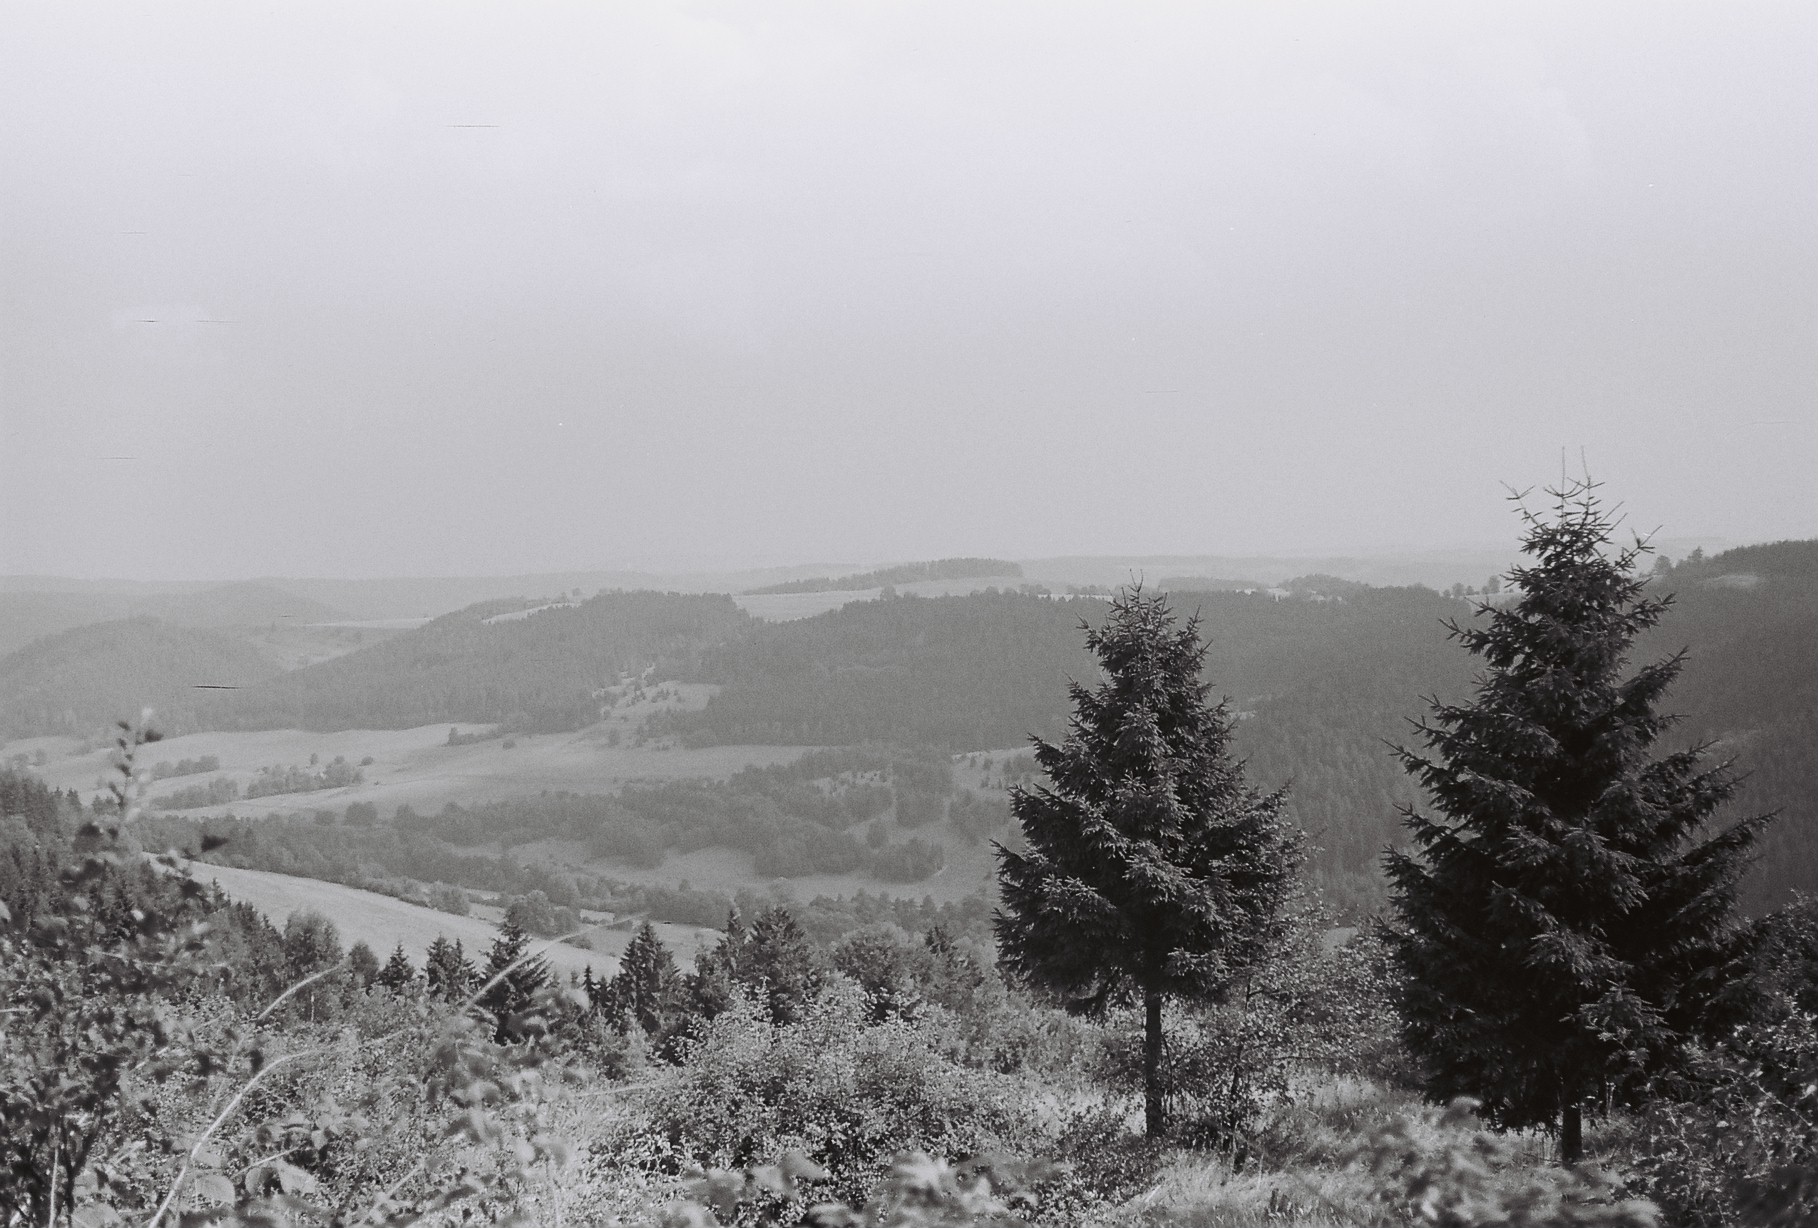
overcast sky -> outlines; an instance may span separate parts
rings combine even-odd
[[[0,5],[0,571],[181,578],[518,572],[563,568],[877,561],[962,554],[1357,552],[1506,542],[1516,533],[1501,484],[1544,483],[1581,452],[1640,527],[1747,541],[1818,533],[1818,5],[1796,4],[785,4],[46,4]]]

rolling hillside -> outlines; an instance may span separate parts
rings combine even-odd
[[[687,773],[685,748],[917,745],[953,754],[1021,746],[1030,733],[1058,737],[1067,717],[1069,677],[1091,682],[1078,623],[1103,615],[1097,599],[1058,600],[1019,592],[850,602],[814,617],[770,623],[747,616],[726,596],[620,593],[500,620],[526,603],[499,602],[462,611],[353,654],[278,676],[202,634],[151,622],[50,642],[0,663],[0,718],[9,734],[84,729],[133,708],[144,695],[168,708],[167,727],[182,729],[426,730],[408,762],[375,764],[362,790],[372,789],[391,805],[545,789],[606,790],[646,769],[666,779]],[[1464,696],[1473,666],[1441,621],[1471,618],[1472,605],[1422,588],[1371,588],[1310,578],[1278,601],[1266,593],[1174,593],[1182,613],[1198,610],[1210,643],[1206,676],[1231,701],[1240,750],[1259,784],[1291,786],[1290,806],[1321,848],[1314,866],[1331,875],[1370,875],[1383,847],[1399,839],[1398,806],[1416,800],[1386,744],[1405,739],[1428,695]],[[1640,651],[1690,650],[1669,706],[1688,715],[1672,737],[1715,740],[1750,776],[1738,805],[1781,812],[1750,890],[1757,903],[1818,887],[1818,542],[1777,543],[1683,563],[1657,582],[1677,601]],[[614,708],[613,721],[596,724],[603,708],[630,697],[605,693],[627,672],[686,682],[688,702]],[[509,750],[502,743],[443,749],[433,730],[453,724],[562,732]],[[245,688],[199,704],[183,691],[236,665],[256,676]],[[108,680],[132,679],[131,705],[108,704]],[[260,810],[294,810],[314,798],[260,798]]]
[[[493,618],[540,603],[510,600],[471,606],[373,646],[267,680],[266,684],[219,698],[199,714],[197,727],[224,729],[400,729],[440,722],[507,724],[516,730],[571,731],[600,719],[602,690],[654,667],[661,678],[693,676],[702,651],[739,631],[749,620],[727,597],[636,592],[604,594],[572,605],[549,606],[517,620]]]

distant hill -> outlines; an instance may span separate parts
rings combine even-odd
[[[205,692],[199,686],[249,687],[277,673],[277,668],[250,646],[215,632],[169,624],[147,616],[84,626],[53,634],[0,658],[0,734],[11,737],[53,733],[87,735],[150,706],[158,709],[163,726],[180,728],[193,721]]]
[[[725,596],[633,592],[604,594],[575,604],[542,608],[520,619],[486,620],[525,607],[518,598],[478,604],[358,651],[268,679],[263,685],[220,697],[199,713],[200,727],[223,729],[399,729],[440,722],[508,723],[529,730],[572,729],[598,719],[602,689],[657,665],[663,677],[691,676],[704,649],[741,631],[750,620]]]
[[[350,616],[341,609],[265,582],[249,581],[217,586],[162,598],[150,604],[150,611],[170,622],[191,626],[218,628],[255,626],[282,623],[301,625],[345,620]]]
[[[193,627],[226,628],[330,622],[348,618],[344,611],[264,582],[242,582],[165,591],[158,590],[0,591],[0,654],[14,651],[42,637],[81,626],[142,616],[154,617],[169,623]]]
[[[472,577],[397,577],[362,579],[280,578],[262,582],[349,611],[353,618],[368,620],[440,616],[483,601],[515,597],[585,597],[608,591],[644,591],[698,593],[743,591],[755,585],[766,585],[842,569],[830,564],[738,570],[670,573],[624,570],[582,571]]]
[[[1791,541],[1737,548],[1693,563],[1683,562],[1657,581],[1676,603],[1663,624],[1642,642],[1643,653],[1648,659],[1685,646],[1690,650],[1680,681],[1668,695],[1665,709],[1687,715],[1673,736],[1678,743],[1715,739],[1717,753],[1734,755],[1748,776],[1733,807],[1737,812],[1778,810],[1783,818],[1769,830],[1754,876],[1766,896],[1777,899],[1788,889],[1818,890],[1818,541]]]
[[[122,619],[144,611],[140,602],[131,596],[120,594],[79,592],[0,592],[0,656],[14,652],[43,637],[84,625]]]
[[[932,561],[905,564],[836,577],[824,576],[803,578],[745,590],[748,595],[771,595],[822,592],[851,592],[930,581],[989,578],[1022,578],[1023,572],[1019,564],[1004,560],[984,558],[950,558]]]

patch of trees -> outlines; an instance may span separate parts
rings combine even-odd
[[[220,770],[220,758],[213,754],[182,759],[175,762],[161,761],[154,765],[150,772],[151,779],[155,781],[183,776],[202,774]]]
[[[1012,561],[986,558],[962,557],[899,565],[840,577],[818,577],[789,581],[749,590],[750,595],[864,590],[927,581],[987,578],[1022,578],[1022,566]]]
[[[230,803],[239,798],[239,787],[228,777],[217,777],[209,781],[181,787],[164,794],[151,803],[154,809],[164,811],[177,811]]]
[[[364,775],[360,767],[350,763],[341,755],[326,764],[317,764],[313,755],[311,764],[306,767],[295,765],[268,765],[259,769],[245,789],[244,796],[249,799],[267,796],[311,792],[363,783]]]

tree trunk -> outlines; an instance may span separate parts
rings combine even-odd
[[[1145,1126],[1147,1136],[1153,1139],[1162,1137],[1165,1129],[1162,1093],[1160,1084],[1162,1047],[1162,994],[1151,990],[1145,997],[1146,1023],[1144,1048]]]
[[[1582,1159],[1583,1147],[1581,1106],[1576,1101],[1564,1107],[1562,1114],[1560,1149],[1561,1163],[1566,1166],[1575,1165]]]

